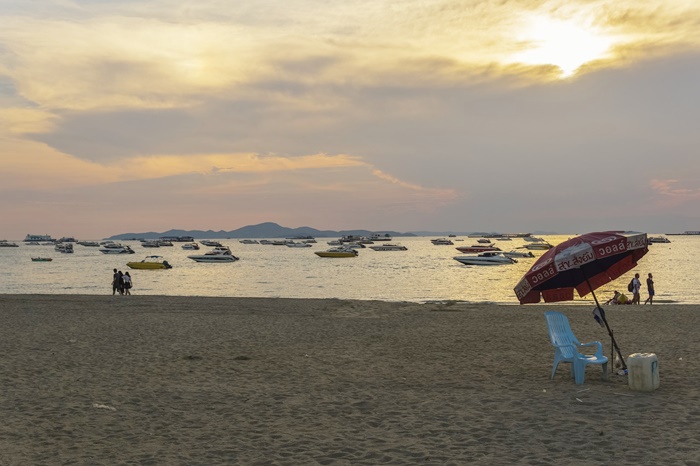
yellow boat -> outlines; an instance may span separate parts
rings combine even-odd
[[[148,270],[161,269],[169,269],[173,267],[161,256],[147,256],[145,259],[139,262],[128,262],[127,266],[133,269],[144,269]]]
[[[320,257],[356,257],[359,253],[354,249],[343,247],[337,247],[335,248],[331,248],[325,251],[318,251],[314,253]]]

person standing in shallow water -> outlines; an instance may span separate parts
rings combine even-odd
[[[645,304],[649,303],[650,305],[653,304],[653,298],[655,294],[653,277],[651,273],[649,273],[646,281],[649,295],[645,302]]]

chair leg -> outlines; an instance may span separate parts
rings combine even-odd
[[[556,360],[553,364],[553,368],[551,376],[551,379],[553,379],[555,375],[557,369],[560,361]]]
[[[607,366],[607,362],[602,364],[603,378],[603,380],[608,380],[608,373]]]
[[[571,364],[574,368],[574,372],[575,384],[580,385],[584,383],[585,369],[585,364],[583,364],[577,361],[576,361]]]

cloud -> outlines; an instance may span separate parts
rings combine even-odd
[[[700,199],[700,188],[675,187],[681,182],[679,180],[673,179],[666,179],[662,180],[658,179],[651,179],[650,184],[651,188],[663,198],[659,200],[663,203],[668,203],[679,204],[697,200]]]

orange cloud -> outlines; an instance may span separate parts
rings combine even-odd
[[[679,180],[673,179],[660,180],[656,179],[652,179],[650,182],[651,188],[664,198],[663,200],[676,204],[700,199],[700,188],[679,188],[675,187],[679,182]]]

